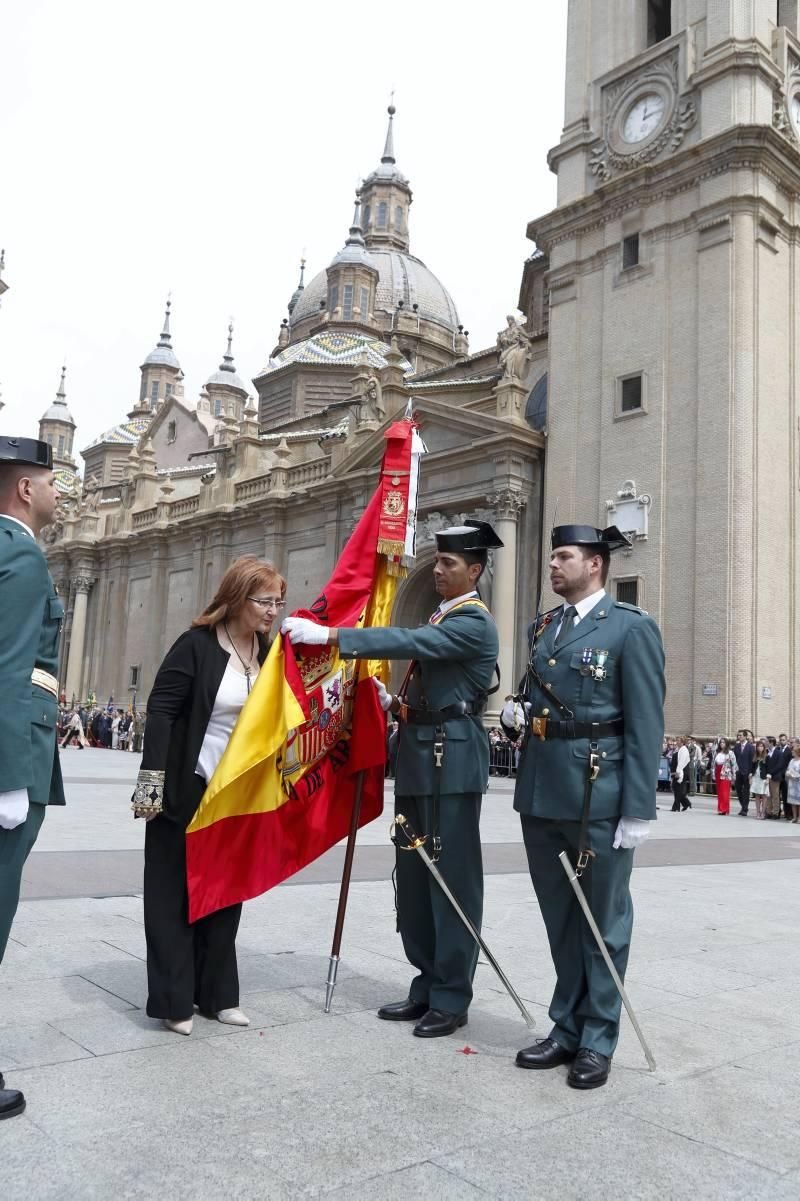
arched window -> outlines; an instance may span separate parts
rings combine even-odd
[[[177,436],[177,426],[175,420],[171,420],[168,424],[167,437],[167,443],[175,443]]]
[[[158,396],[158,381],[154,380],[151,385],[150,408],[154,410],[157,406]]]
[[[380,202],[378,209],[378,215],[377,226],[381,229],[385,229],[387,224],[387,206],[386,202]]]
[[[222,417],[222,402],[220,398],[215,398],[214,403],[214,417]]]
[[[329,290],[328,307],[329,312],[332,314],[338,305],[338,285],[332,285]]]
[[[173,385],[170,383],[166,383],[165,388],[165,397],[169,397],[173,391]]]
[[[64,435],[59,435],[58,440],[58,454],[63,455],[65,448],[65,439]]]
[[[363,286],[360,290],[360,313],[363,321],[368,318],[369,302],[369,289]]]
[[[401,206],[397,206],[395,210],[395,229],[399,232],[403,232],[403,210]]]
[[[368,203],[364,208],[363,213],[363,218],[362,225],[364,230],[368,229],[370,220],[371,212],[371,207]]]

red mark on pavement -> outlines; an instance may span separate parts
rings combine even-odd
[[[468,1044],[465,1047],[458,1049],[458,1053],[466,1055],[474,1055],[479,1053],[471,1048]]]

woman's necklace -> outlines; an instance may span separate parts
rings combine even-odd
[[[243,667],[246,680],[247,690],[248,696],[251,689],[251,683],[252,661],[256,651],[256,643],[255,634],[252,635],[251,649],[249,661],[245,661],[239,651],[237,646],[228,629],[226,622],[223,622],[223,627],[231,645]]]

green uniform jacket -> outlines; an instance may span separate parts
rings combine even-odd
[[[49,572],[44,554],[34,539],[17,523],[0,517],[0,684],[2,691],[0,710],[0,792],[27,788],[30,802],[41,804],[65,804],[57,742],[58,698],[30,682],[35,666],[55,676],[58,670],[58,650],[64,610]]]
[[[441,709],[460,700],[473,701],[490,689],[499,648],[496,626],[488,610],[477,605],[465,604],[450,611],[439,623],[410,630],[395,628],[339,629],[339,645],[342,658],[416,659],[416,667],[405,698],[415,708]],[[445,722],[445,749],[439,784],[440,794],[483,793],[488,788],[489,768],[488,737],[480,716],[467,716]],[[435,793],[436,783],[433,748],[434,726],[401,725],[395,786],[396,796],[423,796]]]
[[[656,785],[664,725],[663,712],[665,693],[664,656],[659,626],[645,613],[636,607],[614,601],[606,594],[554,651],[553,647],[561,607],[534,644],[533,663],[537,673],[580,722],[624,721],[623,735],[599,738],[601,766],[592,790],[590,820],[597,820],[625,816],[651,820],[656,818]],[[589,738],[544,740],[531,734],[529,721],[516,781],[514,807],[521,813],[537,817],[570,821],[581,821],[589,751]],[[557,720],[565,718],[549,692],[539,687],[529,675],[524,699],[531,703],[531,716],[548,715]],[[606,678],[598,681],[581,671],[585,650],[607,652]],[[529,628],[529,645],[534,631]]]

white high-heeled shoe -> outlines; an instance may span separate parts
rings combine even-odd
[[[220,1010],[216,1014],[217,1020],[222,1023],[245,1027],[250,1025],[250,1020],[239,1007]]]
[[[185,1020],[180,1020],[164,1019],[164,1024],[165,1028],[175,1033],[187,1036],[191,1034],[193,1026],[193,1017]]]

